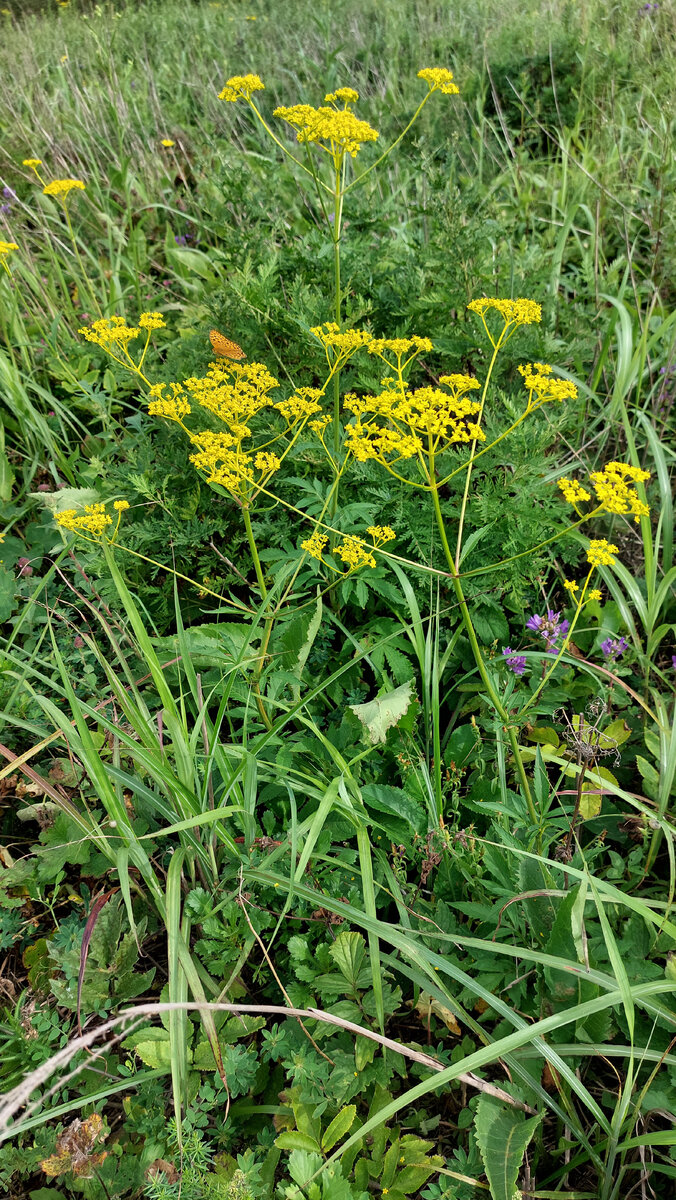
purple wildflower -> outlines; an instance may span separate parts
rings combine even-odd
[[[517,676],[522,676],[526,668],[526,660],[525,656],[512,653],[511,647],[505,647],[502,651],[503,656],[505,656],[507,665]]]
[[[546,617],[535,614],[528,619],[526,627],[532,631],[540,634],[545,641],[547,651],[552,654],[557,652],[557,642],[559,638],[565,639],[570,627],[570,621],[561,618],[561,613],[548,610]]]
[[[176,244],[184,246],[187,245],[188,239],[187,235],[183,234],[177,234],[174,238]]]
[[[607,662],[613,663],[625,652],[628,647],[628,642],[626,638],[622,637],[615,639],[608,637],[601,645],[602,652]]]
[[[672,666],[675,670],[676,668],[676,654],[674,655],[672,655]]]

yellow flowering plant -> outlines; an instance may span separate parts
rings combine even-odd
[[[348,176],[349,163],[354,162],[364,146],[376,143],[380,135],[368,122],[357,116],[354,110],[360,95],[353,87],[345,86],[325,95],[323,105],[298,104],[277,107],[272,114],[287,124],[295,133],[297,143],[305,149],[305,162],[294,155],[272,129],[253,98],[255,93],[264,90],[264,85],[257,73],[230,77],[219,95],[219,99],[233,103],[242,100],[248,104],[255,118],[287,158],[312,178],[323,222],[333,246],[333,317],[338,328],[342,328],[341,248],[344,202],[346,195],[369,175],[372,170],[384,162],[413,126],[433,94],[458,95],[459,91],[448,68],[422,68],[417,76],[427,84],[427,90],[406,126],[374,162],[351,180]],[[333,375],[333,454],[337,458],[339,451],[340,374],[339,367]],[[332,503],[332,513],[338,506],[337,488]],[[325,163],[328,169],[328,180],[323,169]]]

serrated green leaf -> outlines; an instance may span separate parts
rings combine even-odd
[[[366,703],[350,706],[351,710],[358,718],[366,730],[369,741],[373,744],[385,742],[387,730],[397,724],[407,711],[412,699],[413,680],[409,680],[405,684]]]
[[[513,1200],[517,1185],[517,1180],[526,1149],[541,1119],[540,1115],[527,1120],[519,1109],[506,1106],[487,1094],[482,1094],[479,1099],[474,1124],[475,1134],[490,1187],[493,1200]]]
[[[326,1129],[321,1140],[321,1148],[324,1153],[328,1153],[336,1143],[343,1139],[353,1124],[356,1114],[356,1105],[348,1105],[339,1112]]]
[[[345,979],[353,990],[357,989],[359,982],[360,971],[365,955],[365,943],[363,935],[357,932],[345,932],[340,933],[330,948],[330,954]]]

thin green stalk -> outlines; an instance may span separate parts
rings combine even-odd
[[[242,507],[245,527],[254,565],[255,572],[263,600],[267,599],[267,590],[252,528],[249,508],[246,502]]]
[[[500,716],[508,737],[531,820],[534,825],[538,824],[538,819],[514,727],[511,724],[510,717],[494,687],[486,666],[478,642],[447,538],[437,490],[433,488],[432,495],[438,529],[464,625],[478,670],[492,704]],[[434,457],[430,457],[430,477],[434,479]]]
[[[463,532],[474,458],[477,442],[475,438],[470,447],[470,459],[469,459],[458,527],[455,559],[453,563],[449,557],[450,568],[456,575],[459,571]],[[503,341],[504,328],[502,333],[495,344],[482,392],[480,410],[476,419],[476,424],[481,425],[486,398],[493,368]]]

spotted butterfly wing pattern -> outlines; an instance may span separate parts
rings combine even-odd
[[[211,345],[216,356],[228,358],[234,360],[241,360],[246,358],[246,354],[239,345],[216,330],[212,329],[209,334]]]

